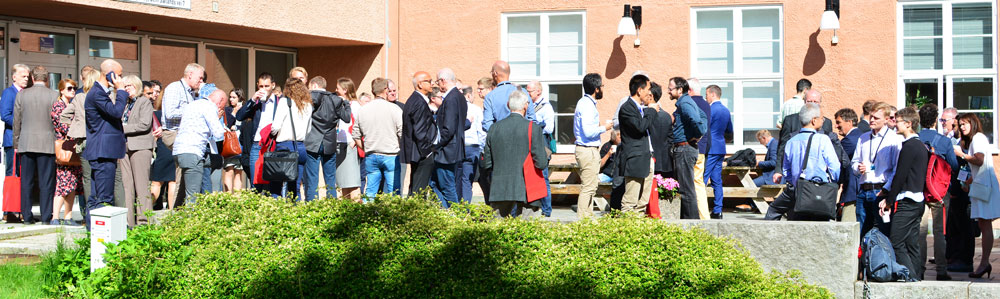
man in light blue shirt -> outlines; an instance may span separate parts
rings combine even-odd
[[[882,232],[888,231],[889,227],[887,223],[882,223],[878,216],[878,202],[887,195],[893,179],[900,151],[902,146],[903,138],[888,127],[890,107],[887,103],[879,102],[872,107],[869,116],[869,124],[872,131],[859,137],[851,163],[851,168],[854,175],[858,176],[858,191],[856,206],[856,216],[861,225],[861,236],[865,235],[872,227],[878,226]]]
[[[542,86],[540,82],[536,81],[531,81],[526,87],[528,93],[531,99],[528,110],[535,112],[535,117],[534,122],[542,127],[543,136],[545,137],[545,146],[549,153],[553,152],[555,143],[553,136],[555,117],[554,111],[550,103],[547,98],[542,96]],[[551,188],[548,180],[549,172],[547,168],[543,170],[543,174],[546,178],[547,196],[543,198],[541,207],[542,213],[545,217],[550,217],[552,208],[551,205]]]
[[[786,143],[782,173],[774,176],[787,176],[788,187],[782,193],[769,207],[765,216],[765,220],[778,220],[794,208],[795,200],[794,195],[798,178],[804,178],[815,181],[824,182],[833,182],[839,178],[841,164],[835,149],[830,139],[824,134],[815,134],[824,122],[819,105],[812,103],[808,103],[799,111],[799,118],[803,127],[800,132]],[[789,215],[789,220],[794,220],[794,215]],[[808,161],[804,170],[801,166]]]
[[[507,117],[511,112],[507,107],[507,103],[509,96],[517,87],[509,81],[510,72],[510,68],[508,63],[504,61],[497,61],[493,66],[491,72],[494,82],[498,82],[497,87],[487,94],[484,100],[484,116],[482,122],[483,130],[487,132],[494,123]],[[526,119],[530,120],[534,120],[534,111],[528,108]]]
[[[601,134],[611,129],[613,122],[607,122],[602,126],[600,122],[600,117],[597,107],[597,101],[603,98],[603,85],[601,75],[594,73],[586,74],[583,80],[584,96],[577,103],[574,116],[573,128],[576,160],[580,168],[581,186],[581,191],[578,198],[577,214],[579,219],[593,216],[592,206],[592,200],[596,194],[599,181],[598,177],[601,165],[601,157],[598,150],[601,145]]]
[[[219,121],[228,97],[225,91],[217,90],[209,96],[208,100],[198,100],[190,102],[185,106],[182,116],[184,120],[178,128],[177,136],[173,149],[173,153],[177,167],[182,171],[181,183],[184,191],[183,195],[187,203],[193,203],[195,194],[200,193],[202,185],[202,177],[204,173],[204,167],[208,160],[208,153],[217,154],[216,141],[223,138],[226,128]]]

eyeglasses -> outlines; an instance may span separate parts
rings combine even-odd
[[[64,89],[67,91],[74,91],[77,89],[73,86],[68,86]]]
[[[954,120],[952,119],[948,119],[942,118],[938,120],[942,123],[945,123],[951,120]]]

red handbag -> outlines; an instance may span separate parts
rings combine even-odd
[[[646,214],[649,218],[657,219],[661,219],[661,215],[659,205],[659,194],[657,186],[655,180],[654,180],[651,187],[652,189],[651,193],[647,207]],[[653,161],[653,164],[655,164],[655,157]]]
[[[523,164],[523,171],[525,182],[527,202],[533,202],[547,196],[547,186],[541,169],[536,168],[531,154],[533,130],[532,129],[532,125],[529,121],[529,142],[528,153]]]
[[[21,180],[17,166],[17,157],[15,152],[14,162],[13,175],[5,177],[3,188],[3,212],[8,212],[21,213]]]

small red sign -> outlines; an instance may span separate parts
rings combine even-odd
[[[103,221],[97,220],[95,221],[96,225],[100,225],[101,226],[105,225],[105,222]]]

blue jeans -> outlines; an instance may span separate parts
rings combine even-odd
[[[14,165],[13,160],[15,155],[14,154],[14,148],[12,147],[5,147],[3,148],[4,152],[5,166],[6,176],[11,176],[13,175]]]
[[[277,142],[275,149],[278,150],[297,151],[298,155],[298,175],[296,181],[282,182],[271,182],[269,188],[273,197],[279,197],[288,196],[290,193],[294,195],[297,201],[301,201],[303,198],[302,194],[299,194],[299,187],[302,180],[307,158],[307,154],[303,142],[299,141],[292,142],[292,141]]]
[[[704,182],[710,182],[713,189],[713,193],[714,206],[712,209],[712,213],[717,214],[722,214],[722,208],[724,195],[722,183],[722,163],[725,157],[723,154],[708,154],[706,160],[704,174]]]
[[[454,203],[458,203],[459,199],[456,188],[456,170],[457,164],[447,164],[435,163],[435,176],[431,186],[436,186],[435,191],[437,191],[443,208],[449,208]]]
[[[478,169],[479,163],[479,158],[481,150],[480,146],[465,146],[465,158],[458,165],[458,169],[455,173],[459,175],[457,181],[456,186],[460,186],[459,193],[459,200],[467,203],[471,202],[473,196],[472,189],[472,182]]]
[[[884,235],[889,233],[889,223],[883,223],[878,213],[878,200],[876,197],[878,191],[872,190],[861,190],[859,189],[856,203],[855,204],[856,217],[861,227],[861,237],[863,238],[866,233],[874,227],[877,227]]]
[[[250,185],[254,188],[259,191],[266,191],[266,186],[260,186],[253,183],[255,172],[256,163],[259,158],[259,152],[261,149],[259,142],[253,142],[249,153],[250,165],[249,169],[244,169],[248,176]]]
[[[397,155],[391,155],[393,156],[370,153],[365,157],[364,168],[367,174],[365,185],[365,195],[370,198],[375,197],[378,192],[380,186],[384,181],[386,185],[386,191],[394,192],[398,192],[398,186],[394,185],[396,173],[396,168],[399,160]],[[363,199],[367,202],[369,198]]]
[[[552,207],[551,200],[551,185],[549,182],[549,171],[546,167],[543,171],[543,176],[545,177],[545,181],[547,189],[547,196],[541,199],[541,209],[543,216],[547,217],[551,216]]]
[[[327,197],[333,199],[337,198],[337,194],[335,186],[336,161],[337,157],[336,152],[328,155],[319,153],[308,153],[305,168],[303,181],[305,192],[305,201],[311,201],[317,197],[320,164],[322,168],[327,191]],[[323,152],[322,144],[319,151]]]

